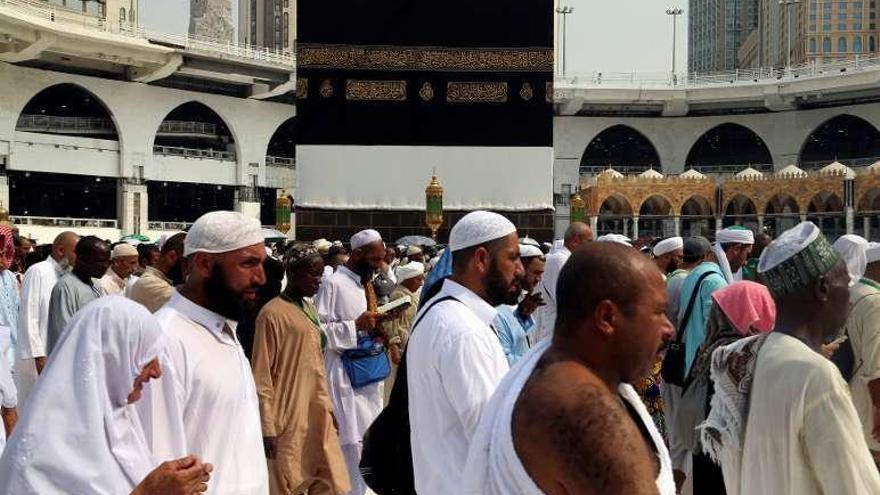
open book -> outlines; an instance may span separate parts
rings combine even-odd
[[[376,311],[380,314],[384,314],[392,311],[399,308],[412,304],[412,300],[410,296],[403,296],[388,303],[378,307]]]

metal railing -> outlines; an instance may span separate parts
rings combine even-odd
[[[184,231],[191,227],[194,223],[190,222],[161,221],[148,221],[148,230],[169,231]]]
[[[111,119],[99,117],[59,116],[43,115],[23,114],[19,116],[16,126],[16,130],[30,132],[58,133],[107,134],[109,133],[116,134],[116,129]]]
[[[118,228],[118,221],[114,219],[73,218],[46,217],[40,216],[11,216],[10,219],[13,223],[20,225],[46,226],[53,227],[72,227],[95,228],[110,228],[114,229]]]
[[[199,149],[179,147],[153,145],[153,153],[157,155],[182,157],[186,158],[213,159],[225,161],[235,161],[236,157],[235,152],[206,149]]]
[[[189,121],[165,120],[160,125],[158,129],[158,133],[171,134],[197,134],[211,136],[217,136],[217,125],[212,123],[197,122]]]
[[[692,167],[685,167],[688,168],[692,168],[697,171],[704,174],[736,174],[750,167],[758,171],[766,173],[772,173],[774,169],[772,163],[766,163],[764,164],[743,164],[731,165],[695,165]]]
[[[865,57],[857,56],[853,59],[824,63],[809,62],[789,68],[774,68],[739,69],[729,72],[703,74],[705,73],[672,74],[668,72],[633,72],[629,73],[617,72],[598,72],[575,74],[555,77],[554,88],[556,97],[565,97],[567,90],[584,89],[680,89],[737,85],[741,86],[773,83],[840,75],[847,73],[880,69],[880,57]]]
[[[265,158],[267,166],[274,166],[292,168],[296,168],[296,159],[288,157],[283,157],[269,156],[268,154]]]
[[[294,52],[290,50],[275,50],[239,43],[229,42],[225,43],[210,39],[186,34],[182,35],[163,33],[147,30],[140,26],[124,24],[107,23],[104,18],[34,0],[0,0],[0,12],[5,12],[11,15],[29,17],[37,20],[50,22],[62,26],[83,28],[102,33],[115,34],[195,52],[270,63],[293,68],[295,60]]]
[[[869,166],[879,161],[880,161],[880,156],[875,156],[871,157],[850,159],[838,159],[836,160],[842,164],[852,168],[864,167]],[[822,161],[810,161],[800,162],[802,163],[798,166],[804,170],[818,170],[830,164],[835,160],[826,160]]]

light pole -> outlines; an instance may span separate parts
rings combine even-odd
[[[791,68],[791,41],[792,35],[791,12],[791,6],[798,4],[800,0],[779,0],[779,6],[785,6],[786,12],[787,34],[786,66],[786,72],[790,74]]]
[[[555,9],[556,12],[561,15],[562,19],[561,34],[561,41],[560,45],[561,53],[562,75],[564,78],[566,70],[565,50],[566,46],[566,16],[574,12],[574,7],[568,6],[562,6]]]
[[[683,9],[679,8],[668,8],[665,13],[673,18],[673,31],[672,54],[672,68],[671,72],[673,85],[677,84],[676,67],[676,53],[677,49],[676,45],[677,41],[677,17],[683,14]]]

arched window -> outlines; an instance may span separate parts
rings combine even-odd
[[[119,23],[123,25],[126,21],[126,12],[125,8],[120,8],[119,11]]]
[[[873,36],[870,36],[869,39],[869,52],[873,53],[876,50],[875,39]]]
[[[829,53],[831,52],[832,44],[830,37],[825,37],[823,40],[823,53]]]
[[[812,53],[816,53],[817,47],[816,39],[815,38],[811,38],[809,42],[809,52]]]
[[[840,37],[838,41],[837,50],[839,53],[843,53],[847,52],[847,41],[845,37]]]
[[[289,13],[284,11],[283,16],[283,44],[284,48],[289,48]]]
[[[857,54],[861,53],[862,49],[862,41],[860,36],[858,36],[854,38],[853,43],[853,51]]]

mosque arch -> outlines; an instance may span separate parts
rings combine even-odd
[[[291,117],[279,125],[271,137],[267,146],[266,157],[279,158],[291,159],[291,165],[296,156],[297,127],[298,121],[296,117]],[[286,160],[277,160],[281,163],[286,162]]]
[[[712,216],[713,210],[711,202],[706,198],[700,195],[693,195],[685,200],[682,205],[680,211],[680,216]]]
[[[631,215],[633,210],[628,200],[623,195],[616,193],[605,198],[600,205],[599,216]]]
[[[701,195],[692,195],[683,202],[680,211],[681,228],[680,233],[686,236],[692,236],[699,235],[706,236],[711,232],[712,228],[713,207],[711,201]]]
[[[880,187],[872,187],[861,194],[856,204],[856,231],[868,240],[873,241],[880,240],[880,207]]]
[[[585,149],[580,162],[581,167],[590,167],[597,171],[606,168],[611,167],[621,172],[637,172],[646,170],[650,168],[662,169],[660,157],[655,146],[644,134],[629,126],[619,124],[606,128],[593,138]]]
[[[767,215],[798,215],[801,211],[796,199],[791,195],[784,193],[777,193],[768,200],[763,211]]]
[[[816,127],[805,139],[800,149],[800,162],[803,168],[812,168],[830,163],[836,160],[853,160],[880,157],[880,131],[869,122],[859,117],[848,114],[841,114],[825,121]]]
[[[867,190],[860,196],[858,201],[856,204],[858,212],[876,212],[880,211],[880,188],[875,187]]]
[[[705,166],[772,164],[772,156],[765,142],[757,133],[745,126],[733,123],[723,123],[712,128],[705,132],[693,143],[687,156],[685,168],[691,168]]]
[[[639,208],[639,216],[670,216],[674,215],[674,209],[670,200],[661,194],[653,194],[642,201]]]
[[[742,194],[738,194],[728,200],[725,207],[725,217],[750,216],[757,214],[757,208],[755,202],[750,198]]]
[[[169,112],[160,123],[154,138],[154,154],[163,154],[200,157],[231,161],[236,161],[238,144],[231,127],[219,113],[204,103],[194,100],[180,104]]]
[[[61,83],[44,88],[31,97],[18,114],[15,130],[18,131],[113,140],[119,141],[118,125],[115,117],[105,103],[89,89],[74,83]]]
[[[820,227],[827,237],[834,239],[846,233],[846,229],[844,213],[844,205],[839,195],[835,193],[826,191],[821,191],[813,196],[810,201],[807,208],[807,219],[813,222]]]

